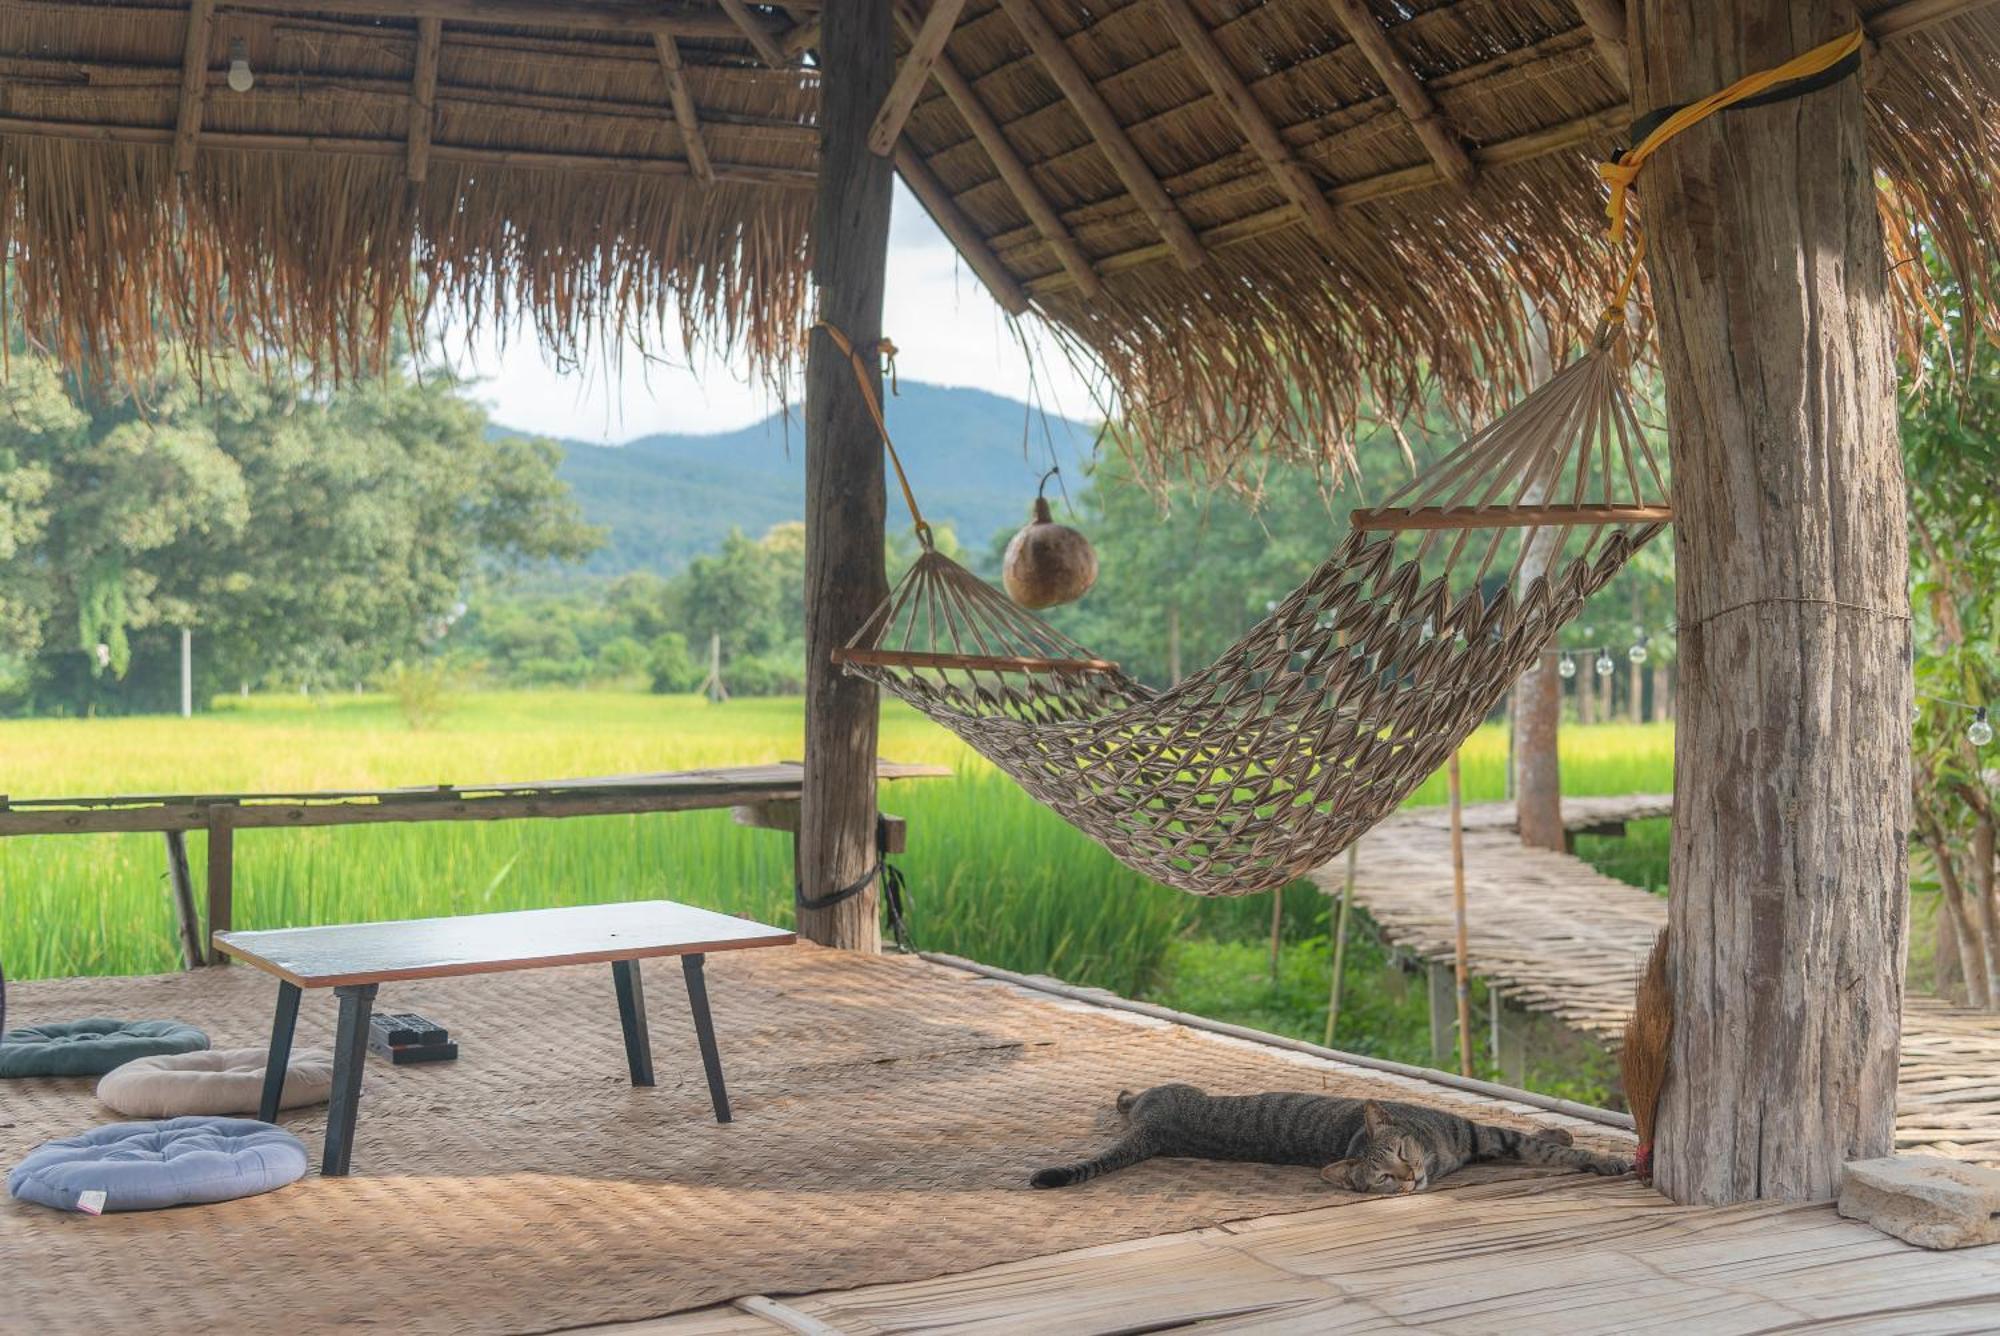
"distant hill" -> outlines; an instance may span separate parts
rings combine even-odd
[[[796,411],[788,423],[780,414],[740,431],[705,435],[656,434],[613,447],[564,440],[563,472],[589,521],[609,528],[607,544],[584,569],[605,576],[643,568],[669,574],[718,544],[733,526],[756,537],[777,523],[804,518],[804,422]],[[983,549],[997,531],[1026,521],[1037,479],[1048,466],[1052,441],[1072,493],[1080,488],[1095,429],[1079,422],[1032,413],[1019,401],[976,390],[905,382],[886,407],[890,427],[928,521],[951,525],[967,549]],[[891,479],[889,521],[892,532],[909,522]]]

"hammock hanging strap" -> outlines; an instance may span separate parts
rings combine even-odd
[[[847,357],[864,401],[885,447],[899,483],[919,541],[926,552],[934,548],[931,528],[923,518],[912,487],[887,427],[885,414],[876,389],[875,379],[861,353],[845,332],[830,322],[821,319],[812,328],[825,332],[839,350]],[[884,335],[870,347],[885,360],[893,394],[898,392],[895,367],[896,345]]]

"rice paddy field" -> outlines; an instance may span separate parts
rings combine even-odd
[[[957,739],[899,705],[885,709],[879,750],[889,759],[946,763],[956,777],[884,785],[882,807],[910,820],[910,850],[898,861],[910,880],[917,945],[1315,1036],[1325,1015],[1327,915],[1320,896],[1302,883],[1285,892],[1283,959],[1274,978],[1268,956],[1271,900],[1208,901],[1149,884],[1027,797]],[[802,751],[802,703],[796,699],[705,700],[638,693],[551,691],[462,695],[433,727],[414,732],[384,696],[228,698],[193,720],[165,717],[0,722],[0,776],[18,797],[121,792],[282,790],[530,780],[793,759]],[[790,924],[792,843],[787,835],[739,827],[721,811],[571,819],[243,831],[236,838],[238,928],[425,916],[651,897],[671,898]],[[0,839],[0,958],[11,978],[167,971],[178,966],[161,837],[151,834]],[[1671,726],[1602,726],[1564,731],[1564,787],[1575,794],[1656,791],[1671,786]],[[1408,1047],[1409,1009],[1422,1033],[1422,997],[1375,998],[1365,986],[1343,1014],[1341,1044],[1395,1055]],[[1504,729],[1486,728],[1462,752],[1468,800],[1502,797],[1508,745]],[[1364,945],[1351,961],[1357,978],[1386,963]],[[1436,777],[1412,801],[1444,801],[1442,777]],[[202,835],[194,834],[188,852],[199,870]]]

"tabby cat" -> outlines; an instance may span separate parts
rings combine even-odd
[[[1038,1170],[1030,1180],[1037,1189],[1068,1186],[1159,1156],[1315,1166],[1328,1183],[1359,1193],[1415,1193],[1469,1163],[1481,1160],[1506,1160],[1614,1175],[1630,1171],[1631,1161],[1574,1147],[1567,1131],[1549,1127],[1530,1134],[1417,1105],[1284,1092],[1245,1096],[1211,1096],[1191,1085],[1170,1083],[1135,1095],[1122,1091],[1116,1103],[1129,1128],[1123,1139],[1092,1160]]]

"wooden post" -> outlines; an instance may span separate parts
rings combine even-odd
[[[869,681],[844,675],[830,659],[886,597],[884,451],[852,364],[822,328],[811,334],[806,377],[806,634],[807,664],[805,770],[796,874],[803,896],[814,899],[857,884],[875,867],[877,690]],[[875,346],[880,337],[894,168],[868,149],[868,130],[894,78],[892,0],[844,0],[823,10],[819,50],[821,152],[814,221],[814,275],[822,320],[840,329],[860,353],[874,392],[881,393]],[[869,952],[880,951],[878,886],[870,880],[859,893],[825,909],[799,909],[797,931],[812,941]]]
[[[184,832],[177,830],[164,831],[169,878],[184,969],[191,969],[204,965],[206,953],[203,945],[200,919],[196,910]]]
[[[1470,1027],[1470,983],[1468,953],[1468,933],[1462,819],[1462,785],[1459,753],[1454,749],[1448,764],[1455,921],[1456,929],[1454,965],[1460,1075],[1470,1076],[1472,1071]]]
[[[1680,681],[1668,963],[1677,1012],[1654,1160],[1658,1187],[1679,1202],[1830,1198],[1838,1189],[1843,1162],[1892,1152],[1906,925],[1911,696],[1907,537],[1883,251],[1862,84],[1853,77],[1803,98],[1714,116],[1664,145],[1638,180],[1672,441]],[[1845,0],[1638,0],[1631,7],[1636,105],[1684,103],[1850,31],[1857,15]]]
[[[205,958],[209,965],[225,964],[228,959],[212,945],[213,934],[230,930],[233,924],[233,839],[232,810],[226,806],[210,809],[208,829],[206,881],[209,941],[206,945]]]
[[[1358,856],[1358,840],[1348,847],[1345,876],[1336,930],[1328,1013],[1323,1044],[1330,1047],[1333,1043],[1340,1007],[1344,973],[1344,959],[1350,913],[1356,877]]]
[[[1561,688],[1556,655],[1544,653],[1517,679],[1511,701],[1509,784],[1516,804],[1519,835],[1526,846],[1561,850],[1564,846],[1559,747]],[[1562,542],[1560,530],[1538,529],[1524,555],[1518,588],[1523,594],[1536,578],[1546,576]],[[1530,381],[1538,388],[1553,375],[1545,322],[1530,310]],[[1523,494],[1523,503],[1542,503],[1550,500],[1545,487],[1536,487]]]

